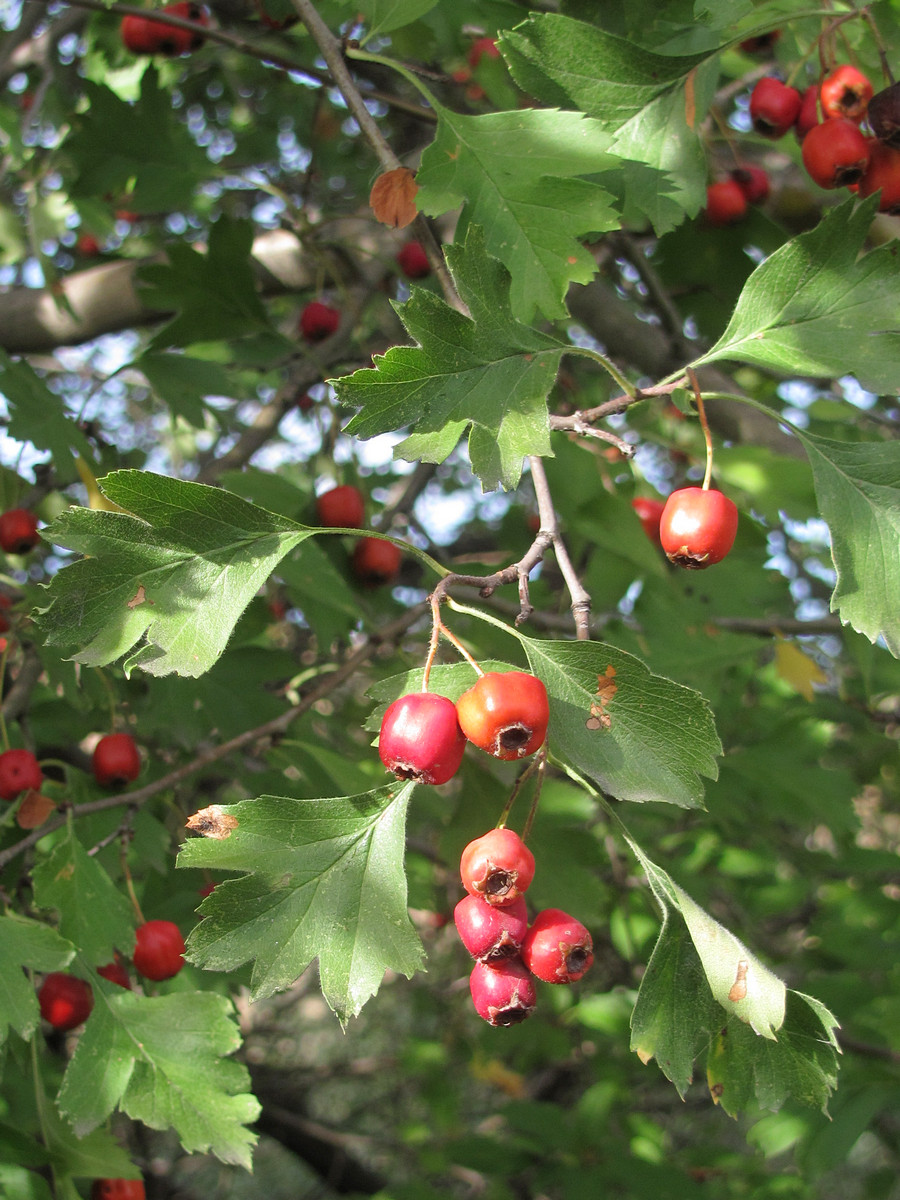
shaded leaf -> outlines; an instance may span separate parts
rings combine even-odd
[[[74,957],[74,947],[54,930],[38,922],[14,914],[0,916],[0,961],[3,965],[0,975],[0,1044],[4,1041],[11,1026],[22,1038],[28,1039],[39,1025],[39,1010],[35,989],[23,968],[41,972],[62,970]]]

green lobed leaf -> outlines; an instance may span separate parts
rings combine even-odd
[[[101,966],[112,961],[115,950],[130,954],[134,944],[134,917],[129,901],[113,883],[96,857],[90,856],[75,836],[68,836],[55,845],[49,856],[34,867],[32,874],[36,905],[44,909],[55,909],[58,914],[60,934],[71,941],[92,965]]]
[[[564,298],[570,282],[589,283],[596,270],[595,260],[578,239],[617,228],[620,220],[610,206],[611,197],[599,184],[576,177],[594,174],[616,163],[605,152],[609,142],[600,125],[578,113],[531,109],[476,116],[459,114],[438,106],[438,135],[424,153],[416,175],[418,207],[434,216],[463,206],[462,229],[473,223],[484,227],[486,252],[503,262],[512,277],[508,303],[518,320],[530,321],[537,309],[550,319],[567,315]]]
[[[248,872],[243,878],[222,881],[204,901],[200,910],[204,917],[187,938],[191,960],[209,969],[230,970],[254,959],[250,998],[258,999],[290,986],[317,956],[323,995],[342,1021],[356,1015],[377,990],[386,969],[410,976],[422,965],[422,947],[407,914],[406,878],[403,867],[406,809],[414,786],[395,784],[350,797],[307,799],[266,796],[218,810],[238,824],[220,840],[195,838],[184,843],[177,866]]]
[[[202,399],[206,395],[228,395],[230,386],[229,374],[221,364],[180,354],[153,353],[148,351],[140,356],[132,365],[143,373],[150,386],[174,414],[178,415],[198,429],[204,428],[207,411]]]
[[[874,642],[880,636],[895,658],[900,656],[900,443],[893,441],[874,443],[848,443],[822,438],[798,429],[811,463],[820,512],[831,530],[833,559],[838,578],[831,599],[831,610],[839,612],[842,620]]]
[[[155,1129],[174,1128],[187,1152],[211,1152],[224,1162],[250,1167],[250,1153],[257,1136],[244,1126],[256,1119],[260,1105],[249,1092],[249,1076],[244,1066],[226,1058],[239,1047],[240,1037],[229,999],[210,993],[183,993],[148,998],[116,988],[117,994],[99,997],[64,1076],[59,1098],[60,1111],[73,1123],[76,1135],[82,1137],[103,1122],[117,1105],[130,1116]]]
[[[469,453],[473,470],[487,491],[500,485],[512,490],[520,480],[524,456],[551,454],[546,396],[551,388],[565,347],[556,339],[520,324],[509,309],[509,275],[502,265],[486,254],[482,230],[472,225],[462,246],[447,247],[447,258],[460,293],[471,313],[470,320],[424,289],[414,289],[410,301],[396,308],[417,347],[395,347],[376,359],[376,369],[365,369],[332,381],[342,402],[360,410],[348,424],[345,431],[364,439],[411,425],[413,432],[394,450],[397,456],[412,461],[443,462],[469,428]]]
[[[46,1142],[49,1163],[52,1167],[57,1188],[55,1200],[59,1200],[63,1194],[59,1185],[69,1184],[73,1178],[141,1178],[128,1153],[117,1141],[108,1129],[94,1129],[81,1136],[59,1114],[49,1099],[43,1106],[42,1127]],[[73,1198],[79,1194],[72,1188],[71,1194]]]
[[[77,451],[89,461],[93,461],[93,449],[76,423],[65,414],[62,398],[53,393],[25,361],[13,361],[5,351],[0,350],[0,389],[10,405],[8,436],[33,444],[39,451],[49,451],[52,457],[55,471],[64,478],[70,471],[73,451]]]
[[[352,0],[353,13],[363,15],[369,27],[367,31],[367,40],[395,30],[413,22],[436,6],[439,0]],[[351,0],[339,0],[340,5],[350,5]]]
[[[870,391],[894,393],[900,357],[900,309],[896,303],[897,242],[861,254],[878,203],[875,196],[858,203],[853,197],[824,213],[816,228],[789,241],[756,268],[745,285],[725,332],[714,347],[692,365],[731,360],[776,369],[787,374],[831,377],[852,374]]]
[[[14,914],[0,916],[0,1034],[0,1044],[4,1041],[11,1026],[24,1040],[30,1038],[39,1024],[39,1010],[34,985],[26,974],[25,969],[43,972],[60,970],[72,960],[75,952],[72,944],[46,925]]]
[[[79,647],[73,658],[100,667],[130,653],[125,665],[128,672],[137,665],[149,673],[197,676],[208,669],[223,651],[237,619],[281,558],[309,535],[310,531],[216,488],[136,471],[119,471],[103,479],[104,494],[127,511],[123,513],[69,509],[46,532],[47,539],[89,556],[59,571],[48,588],[49,602],[38,620],[50,645]]]

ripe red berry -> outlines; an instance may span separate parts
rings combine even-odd
[[[737,184],[741,190],[748,204],[761,204],[768,198],[770,191],[770,182],[767,172],[762,168],[755,166],[749,165],[736,168],[731,171],[731,177]]]
[[[500,52],[495,39],[490,37],[481,37],[474,41],[468,51],[467,58],[470,67],[475,70],[483,57],[496,59],[500,57]]]
[[[9,801],[15,799],[20,793],[29,789],[39,790],[43,781],[41,769],[35,756],[30,751],[23,749],[11,749],[0,754],[0,799]]]
[[[481,1017],[493,1026],[508,1026],[520,1023],[532,1013],[536,1005],[536,991],[532,977],[519,959],[514,958],[491,965],[477,961],[470,976],[470,990],[475,1009]]]
[[[821,187],[831,189],[857,183],[864,174],[869,161],[872,140],[865,137],[854,122],[843,118],[830,117],[817,125],[804,137],[801,149],[802,161],[810,177]]]
[[[168,920],[151,920],[138,927],[133,958],[134,965],[137,971],[146,978],[156,981],[162,981],[173,977],[180,972],[184,964],[185,943],[177,926]]]
[[[900,213],[900,144],[896,147],[884,142],[872,141],[870,149],[870,159],[867,168],[858,185],[858,192],[861,197],[866,197],[880,190],[881,194],[879,208],[881,212]]]
[[[79,255],[86,258],[97,257],[101,252],[100,244],[97,238],[90,234],[81,234],[76,241],[76,250]]]
[[[162,22],[149,20],[144,17],[131,14],[123,18],[120,28],[121,39],[126,49],[135,54],[163,54],[169,56],[178,56],[198,48],[204,43],[202,34]],[[160,10],[177,18],[203,25],[209,25],[209,17],[201,6],[186,0],[179,1],[165,6]]]
[[[788,131],[795,122],[799,113],[802,101],[800,93],[792,87],[773,77],[765,77],[757,82],[751,94],[749,110],[755,131],[762,136],[772,139],[779,138]]]
[[[34,513],[29,510],[15,507],[0,514],[0,546],[6,553],[19,555],[27,553],[37,545],[40,539],[37,530],[38,519]]]
[[[145,1200],[145,1186],[141,1179],[108,1179],[98,1179],[93,1182],[91,1190],[91,1200]]]
[[[745,217],[747,209],[747,199],[742,189],[733,178],[711,183],[707,188],[705,208],[702,215],[708,225],[718,228],[738,223]]]
[[[594,962],[592,936],[583,924],[560,909],[552,908],[544,910],[537,915],[527,933],[522,948],[522,959],[529,971],[543,981],[556,984],[570,983],[581,978]]]
[[[843,64],[825,78],[820,85],[820,100],[824,117],[842,117],[858,122],[865,116],[868,105],[873,96],[873,86],[869,78],[852,65]]]
[[[305,306],[301,313],[299,324],[299,330],[304,339],[309,342],[316,342],[321,341],[332,335],[338,328],[340,321],[340,314],[338,310],[320,301],[312,301]]]
[[[811,85],[803,92],[800,110],[797,117],[794,128],[795,134],[801,143],[808,132],[820,122],[818,99],[819,90],[817,85]]]
[[[132,735],[123,732],[106,735],[99,740],[92,754],[92,769],[97,783],[104,787],[120,787],[137,778],[141,768],[140,756]]]
[[[438,785],[446,782],[458,771],[467,741],[460,728],[455,704],[446,697],[432,693],[420,692],[401,696],[388,707],[382,719],[379,740],[379,755],[386,768],[399,778],[423,784]]]
[[[100,976],[117,985],[125,989],[131,990],[131,981],[125,968],[117,954],[112,962],[96,969]]]
[[[675,491],[668,498],[660,522],[660,538],[662,547],[670,561],[676,565],[690,569],[702,569],[719,562],[729,553],[736,535],[738,520],[737,508],[732,501],[717,490],[691,487]]]
[[[654,544],[659,545],[659,524],[661,515],[665,506],[665,500],[646,497],[635,497],[631,503],[639,519],[645,534]]]
[[[343,485],[333,488],[319,495],[316,499],[316,511],[319,524],[324,527],[333,528],[360,528],[364,522],[364,499],[359,489],[352,485]]]
[[[367,586],[376,586],[388,583],[394,579],[399,572],[402,559],[402,551],[394,544],[380,539],[367,537],[359,540],[354,549],[351,563],[353,572],[358,579]]]
[[[89,984],[82,979],[60,972],[52,972],[47,975],[38,992],[38,999],[41,1016],[57,1030],[66,1031],[73,1029],[84,1022],[91,1012],[93,1005],[93,993]]]
[[[521,897],[508,906],[491,905],[481,895],[467,894],[454,908],[454,921],[461,940],[469,953],[476,960],[493,964],[506,959],[518,956],[528,929],[526,902]]]
[[[403,245],[396,256],[396,260],[402,271],[408,278],[415,279],[423,278],[430,274],[431,268],[426,252],[419,241],[409,241]]]
[[[549,705],[546,690],[540,679],[526,672],[511,671],[507,672],[489,672],[479,677],[475,684],[458,699],[457,708],[460,725],[467,738],[477,746],[495,757],[505,760],[519,759],[535,752],[544,743],[549,719]]]
[[[893,83],[873,97],[868,106],[867,121],[876,138],[896,148],[900,148],[900,83]]]
[[[507,828],[494,828],[468,844],[463,851],[460,862],[460,873],[462,885],[469,894],[479,896],[492,905],[506,907],[515,903],[525,892],[533,881],[535,866],[534,856],[516,832]]]

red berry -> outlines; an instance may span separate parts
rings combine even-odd
[[[508,1026],[520,1023],[533,1012],[536,1004],[536,992],[533,979],[521,961],[514,958],[492,965],[477,961],[470,976],[470,990],[475,1008],[479,1015],[492,1026]]]
[[[645,534],[654,544],[659,545],[659,524],[661,515],[665,506],[665,500],[645,497],[635,497],[631,503],[639,519]]]
[[[97,257],[101,252],[100,244],[97,238],[90,234],[81,234],[76,241],[76,250],[79,255],[86,258]]]
[[[802,144],[801,153],[804,166],[812,179],[823,188],[832,189],[858,182],[865,172],[870,158],[871,139],[867,139],[853,121],[832,117],[815,126],[805,137]]]
[[[717,490],[690,487],[675,491],[668,498],[660,522],[660,538],[662,547],[670,561],[679,566],[691,569],[702,569],[719,562],[730,552],[737,530],[738,512],[733,502]]]
[[[842,117],[858,122],[866,115],[867,106],[873,95],[873,86],[869,78],[852,65],[843,64],[825,78],[820,85],[820,97],[822,110],[824,117]]]
[[[135,968],[143,977],[156,981],[162,981],[173,977],[180,972],[184,964],[185,943],[177,926],[168,920],[151,920],[137,928],[133,960]]]
[[[742,166],[731,171],[731,177],[741,190],[748,204],[761,204],[768,198],[770,191],[770,182],[767,172],[762,168],[755,166]]]
[[[324,527],[333,528],[343,527],[358,528],[364,524],[364,499],[359,489],[352,485],[343,485],[331,489],[319,495],[316,499],[316,511],[319,524]]]
[[[98,1179],[93,1182],[91,1190],[91,1200],[145,1200],[145,1187],[143,1181],[139,1179]]]
[[[41,769],[35,756],[30,751],[23,749],[11,749],[0,754],[0,799],[9,801],[15,799],[20,793],[29,789],[39,790],[43,781]]]
[[[454,920],[459,936],[470,955],[479,961],[491,963],[518,956],[528,929],[526,902],[521,897],[509,905],[503,906],[492,905],[479,895],[468,894],[454,908]]]
[[[304,339],[309,342],[316,342],[321,341],[332,335],[338,328],[340,321],[340,314],[338,310],[320,301],[312,301],[305,306],[301,313],[299,324],[299,330]]]
[[[420,692],[405,695],[394,701],[387,709],[382,720],[379,739],[379,754],[386,768],[399,778],[423,784],[438,785],[446,782],[458,771],[467,741],[460,728],[455,704],[446,697],[432,693]]]
[[[409,241],[402,246],[396,257],[396,261],[405,275],[413,280],[423,278],[430,274],[431,268],[426,252],[419,241]]]
[[[91,987],[86,981],[64,973],[52,972],[47,975],[38,993],[38,999],[41,1016],[57,1030],[66,1031],[73,1029],[84,1022],[91,1012],[93,1005],[93,995]]]
[[[10,595],[0,591],[0,633],[4,633],[10,630],[11,624],[9,620],[6,616],[4,610],[10,610],[13,606],[14,601]]]
[[[479,896],[492,905],[506,907],[515,903],[527,890],[533,879],[535,867],[534,856],[516,832],[507,828],[495,828],[469,843],[463,851],[460,862],[460,873],[462,885],[469,894]]]
[[[803,92],[801,106],[794,128],[797,138],[802,142],[808,132],[814,127],[820,123],[820,117],[818,103],[819,90],[817,85],[811,85]]]
[[[121,987],[130,990],[131,988],[131,982],[127,972],[118,955],[116,955],[115,959],[110,963],[101,967],[97,968],[97,972],[100,976]]]
[[[867,120],[876,138],[896,148],[900,148],[900,83],[893,83],[874,96],[868,105]]]
[[[859,181],[858,192],[861,197],[866,197],[880,190],[881,194],[879,208],[881,212],[900,213],[900,146],[896,147],[884,142],[872,141],[870,151],[870,159],[866,171]]]
[[[706,206],[703,212],[703,217],[709,226],[718,228],[738,223],[745,217],[747,209],[747,199],[742,189],[733,178],[713,183],[707,187]]]
[[[593,945],[591,935],[583,924],[560,909],[552,908],[544,910],[537,915],[526,935],[522,948],[522,959],[529,971],[543,981],[556,984],[570,983],[581,978],[593,963]]]
[[[92,757],[92,768],[97,783],[104,787],[120,787],[137,778],[140,772],[141,764],[139,752],[132,736],[127,733],[114,733],[101,738],[94,749]]]
[[[26,553],[35,547],[40,540],[37,530],[38,519],[34,513],[26,509],[14,508],[0,514],[0,546],[6,553],[20,555]]]
[[[496,59],[500,57],[500,52],[496,44],[496,39],[489,37],[483,37],[475,40],[469,49],[466,59],[473,70],[478,66],[483,56]]]
[[[126,15],[123,19],[120,28],[121,39],[126,49],[135,54],[162,54],[170,56],[182,55],[201,46],[204,40],[202,35],[194,31],[135,15]],[[160,11],[204,26],[209,24],[209,18],[200,6],[187,0],[179,1],[165,6]]]
[[[549,717],[549,705],[546,690],[540,679],[530,673],[511,671],[507,672],[489,672],[483,675],[457,701],[458,718],[463,732],[475,745],[496,757],[505,760],[519,759],[535,752],[544,743]]]
[[[361,538],[354,549],[352,560],[352,569],[357,578],[367,586],[376,586],[388,583],[395,578],[399,571],[403,552],[394,544],[379,538]]]
[[[754,128],[759,135],[776,140],[789,130],[796,120],[800,110],[802,99],[798,91],[773,77],[765,77],[758,81],[751,94],[749,109]]]
[[[743,40],[739,44],[739,48],[746,53],[753,55],[768,53],[781,36],[781,30],[778,29]]]

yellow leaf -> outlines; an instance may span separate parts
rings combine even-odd
[[[827,677],[815,661],[796,645],[787,641],[779,636],[776,641],[775,654],[775,665],[778,676],[808,701],[814,700],[813,684],[827,684]]]
[[[96,479],[85,459],[76,453],[76,466],[80,477],[87,491],[88,499],[88,507],[92,509],[119,512],[126,511],[105,497],[99,487]]]

